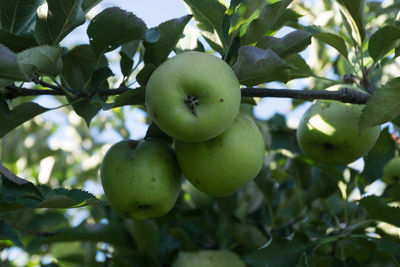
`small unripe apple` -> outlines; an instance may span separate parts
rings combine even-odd
[[[209,54],[198,52],[185,52],[169,59],[158,67],[151,75],[146,86],[145,100],[147,109],[153,120],[159,128],[172,137],[187,142],[193,142],[204,141],[215,137],[225,131],[232,123],[239,111],[241,95],[239,82],[230,66],[220,58]]]
[[[201,191],[212,196],[220,197],[232,194],[256,176],[261,169],[263,164],[265,154],[263,137],[260,131],[252,119],[247,116],[239,115],[228,129],[220,135],[212,139],[202,142],[190,143],[176,140],[175,149],[179,165],[185,177],[197,188]]]
[[[387,184],[392,184],[400,182],[400,157],[395,157],[392,159],[385,165],[382,180],[383,181]]]
[[[240,260],[238,256],[232,252],[225,250],[199,250],[201,251],[185,252],[180,252],[176,260],[172,265],[172,267],[244,267],[246,266],[244,262]]]
[[[122,215],[134,219],[144,219],[162,216],[171,210],[177,200],[181,187],[181,173],[176,161],[174,153],[167,143],[154,139],[141,141],[127,140],[121,141],[113,145],[107,152],[102,162],[100,170],[101,180],[106,197],[113,208]]]
[[[302,117],[297,132],[297,139],[300,147],[305,155],[318,162],[334,165],[345,165],[354,161],[368,153],[375,143],[380,133],[380,126],[371,127],[360,133],[358,123],[364,105],[348,104],[335,101],[328,101],[318,100],[312,104]]]

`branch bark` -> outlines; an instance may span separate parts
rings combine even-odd
[[[361,104],[365,104],[370,97],[370,94],[357,91],[353,89],[345,87],[337,91],[317,90],[307,90],[285,89],[257,88],[244,88],[240,91],[243,97],[268,97],[289,98],[306,100],[311,101],[316,99],[335,100],[346,103]],[[27,96],[52,95],[62,96],[66,94],[54,85],[46,86],[52,90],[42,89],[31,89],[18,87],[14,85],[5,86],[5,91],[3,94],[3,98],[10,100],[18,97]],[[89,97],[95,94],[99,94],[101,96],[106,96],[119,95],[130,90],[135,90],[131,88],[114,88],[116,89],[100,90],[94,91],[87,93],[80,92],[69,89],[69,91],[74,92],[76,98]],[[46,84],[40,82],[42,86]]]

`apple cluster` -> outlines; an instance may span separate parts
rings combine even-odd
[[[174,138],[173,148],[163,141],[154,138],[139,141],[125,140],[115,144],[108,150],[103,160],[100,172],[102,184],[107,198],[114,209],[122,215],[135,219],[144,219],[162,216],[172,209],[179,195],[183,176],[196,188],[202,192],[215,197],[227,196],[235,192],[258,174],[262,167],[265,155],[263,135],[252,118],[239,113],[241,98],[240,85],[234,73],[228,64],[216,56],[199,52],[185,52],[169,59],[158,67],[152,74],[146,86],[145,100],[147,111],[156,125],[164,132]]]

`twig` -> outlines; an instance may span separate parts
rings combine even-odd
[[[38,231],[30,229],[20,225],[16,224],[13,222],[9,221],[9,222],[12,226],[18,230],[25,232],[29,234],[37,235],[42,236],[53,236],[57,234],[56,232]]]
[[[271,229],[269,232],[272,234],[281,232],[287,228],[291,227],[295,224],[305,218],[303,217],[305,216],[301,215],[292,220],[284,224],[283,224]]]
[[[290,98],[308,100],[322,99],[331,100],[335,100],[340,101],[345,103],[362,104],[366,103],[370,97],[370,95],[365,93],[359,92],[353,89],[347,88],[343,88],[337,91],[317,90],[305,90],[283,89],[254,88],[246,88],[242,90],[242,96],[251,97],[273,97]]]
[[[284,89],[256,88],[244,88],[240,91],[243,97],[271,97],[290,98],[308,100],[323,99],[340,101],[346,103],[361,104],[365,104],[368,100],[370,96],[369,94],[361,92],[348,88],[343,88],[337,91],[317,90],[306,90]],[[58,86],[51,86],[58,89],[51,90],[46,90],[22,88],[10,85],[5,87],[6,91],[3,95],[5,99],[13,99],[22,96],[54,95],[65,95]],[[87,93],[76,90],[68,90],[72,92],[80,92],[75,95],[76,98],[83,97],[90,97],[96,94],[103,96],[119,95],[133,89],[131,88],[114,88],[116,89],[98,90],[93,90]]]

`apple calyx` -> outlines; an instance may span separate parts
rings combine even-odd
[[[192,114],[196,116],[195,108],[199,105],[199,99],[195,96],[189,95],[185,98],[184,102],[188,107],[191,110]]]

